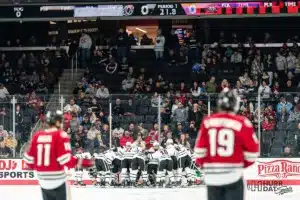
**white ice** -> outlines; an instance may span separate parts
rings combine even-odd
[[[170,189],[150,188],[143,189],[131,188],[122,189],[114,188],[91,188],[93,187],[83,188],[71,187],[71,200],[95,200],[99,199],[104,200],[170,200],[206,200],[206,187],[196,188],[174,188]],[[42,200],[40,188],[37,186],[5,186],[1,185],[0,188],[1,200]],[[293,192],[282,195],[279,195],[272,192],[251,192],[247,191],[246,196],[248,200],[281,200],[285,199],[294,200],[298,200],[300,192],[300,186],[296,187],[293,187]]]

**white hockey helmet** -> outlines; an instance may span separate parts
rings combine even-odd
[[[156,140],[154,143],[153,141],[153,147],[154,149],[158,149],[160,145],[159,144]]]
[[[173,145],[174,141],[173,143],[173,139],[169,139],[166,141],[166,145]]]
[[[126,142],[126,147],[131,147],[132,146],[131,142]]]

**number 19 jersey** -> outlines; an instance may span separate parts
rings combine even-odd
[[[35,170],[41,187],[45,189],[53,189],[58,187],[63,184],[66,180],[66,175],[64,167],[72,168],[76,166],[77,162],[77,158],[71,155],[71,150],[70,139],[66,132],[54,128],[38,131],[34,135],[28,149],[24,154],[24,160],[28,167]]]
[[[213,186],[220,186],[234,183],[240,180],[243,175],[243,168],[247,167],[253,164],[259,155],[259,142],[255,134],[252,123],[244,116],[227,113],[217,113],[203,119],[195,146],[196,164],[202,167],[205,174],[205,184]]]

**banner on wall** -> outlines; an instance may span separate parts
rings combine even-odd
[[[264,186],[276,187],[283,186],[287,186],[300,185],[300,158],[292,158],[288,159],[282,158],[261,158],[253,165],[246,170],[245,169],[244,178],[247,183],[248,190],[258,190]],[[26,170],[24,161],[21,159],[0,159],[0,185],[34,185],[38,184],[36,176],[34,172]],[[85,171],[83,175],[83,181],[87,184],[91,184],[92,182],[87,171]],[[74,170],[71,170],[67,173],[70,174],[69,180],[73,180],[75,175]]]

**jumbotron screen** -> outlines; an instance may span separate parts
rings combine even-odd
[[[300,11],[300,1],[270,2],[248,2],[244,1],[242,2],[196,3],[135,3],[127,4],[103,5],[105,4],[97,5],[74,5],[46,6],[42,5],[14,6],[0,6],[0,18],[44,18],[75,17],[73,18],[82,17],[101,17],[142,16],[196,16],[219,15],[261,15],[271,14],[275,15],[284,14],[298,14]]]

